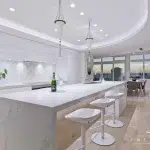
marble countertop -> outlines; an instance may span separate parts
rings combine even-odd
[[[19,101],[27,103],[30,103],[38,105],[45,106],[52,108],[54,108],[56,112],[57,111],[62,110],[76,104],[80,102],[82,98],[89,96],[96,93],[108,90],[112,88],[126,83],[127,82],[104,82],[102,83],[84,84],[80,84],[66,85],[61,88],[63,89],[58,89],[58,92],[54,93],[52,93],[50,88],[42,89],[31,91],[18,92],[6,94],[1,95],[1,99],[2,98]]]

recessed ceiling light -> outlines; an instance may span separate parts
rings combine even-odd
[[[11,60],[10,57],[9,60]]]
[[[80,15],[84,15],[84,12],[80,12]]]
[[[71,8],[75,8],[73,7],[77,6],[73,3],[71,3],[70,6]]]
[[[80,40],[77,41],[80,42]]]
[[[95,27],[99,26],[97,24],[93,24],[94,28]]]
[[[102,29],[99,31],[102,32],[104,30]]]
[[[105,34],[106,38],[108,35],[109,34]]]
[[[15,12],[15,9],[13,8],[8,9],[13,12]]]
[[[56,32],[59,30],[55,29],[53,30]]]

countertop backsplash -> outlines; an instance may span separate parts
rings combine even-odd
[[[29,61],[4,61],[0,60],[0,70],[7,69],[8,73],[6,78],[1,80],[0,81],[0,85],[11,84],[25,83],[36,82],[47,82],[51,81],[52,75],[52,64],[45,63],[41,63]],[[82,59],[83,58],[81,54],[75,54],[77,55],[72,54],[64,58],[61,58],[58,62],[57,60],[56,69],[56,78],[59,78],[59,76],[67,83],[69,84],[81,82],[82,76],[83,76],[82,69],[83,64]]]

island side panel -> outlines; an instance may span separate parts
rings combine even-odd
[[[116,100],[115,104],[116,112],[116,117],[122,116],[121,115],[125,109],[127,104],[127,83],[123,83],[125,84],[122,84],[116,87],[112,87],[113,90],[118,93],[123,93],[125,94],[118,99],[120,100]],[[113,113],[113,105],[111,106],[107,108],[106,107],[106,111],[110,113],[110,114]]]
[[[12,100],[1,98],[0,101],[0,149],[5,150],[56,150],[56,113],[50,108],[32,104],[29,104]]]

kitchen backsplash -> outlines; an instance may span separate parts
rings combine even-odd
[[[4,79],[0,80],[0,83],[1,85],[6,84],[10,84],[26,82],[38,82],[51,81],[52,73],[52,62],[51,64],[45,63],[41,63],[29,61],[14,61],[8,60],[10,61],[4,61],[0,60],[0,71],[4,69],[6,69],[8,70],[8,74],[6,78],[7,79]],[[81,53],[77,53],[76,55],[72,54],[57,60],[56,67],[56,74],[60,76],[63,80],[70,84],[75,83],[81,82],[82,78],[83,78],[82,67],[84,66],[83,61],[83,57]]]

